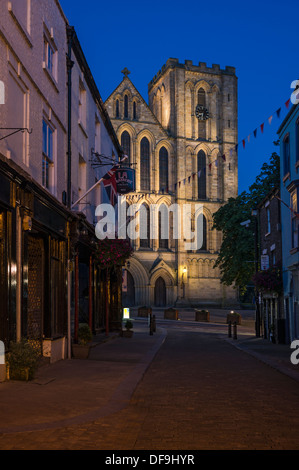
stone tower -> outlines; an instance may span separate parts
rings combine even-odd
[[[214,266],[221,243],[221,234],[212,229],[212,215],[231,197],[238,196],[238,164],[235,149],[238,140],[237,125],[237,79],[234,67],[226,67],[223,71],[218,64],[208,68],[204,62],[194,66],[191,60],[181,65],[177,59],[169,59],[148,85],[148,105],[143,99],[129,78],[129,71],[125,68],[123,80],[106,101],[107,110],[120,142],[131,163],[136,169],[136,192],[127,196],[127,204],[137,203],[145,206],[149,215],[151,205],[156,204],[162,211],[175,204],[191,208],[190,217],[193,230],[197,222],[196,205],[201,204],[203,208],[203,243],[199,250],[190,249],[183,237],[177,239],[173,236],[174,222],[171,212],[169,216],[170,230],[168,240],[162,239],[160,223],[158,239],[134,241],[135,254],[128,269],[128,286],[127,304],[156,306],[175,305],[187,306],[232,305],[236,302],[236,291],[220,284],[220,272]]]

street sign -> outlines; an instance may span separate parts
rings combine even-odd
[[[130,168],[124,168],[124,167],[117,169],[115,172],[116,183],[117,189],[117,193],[121,194],[125,194],[136,191],[135,190],[135,170]]]
[[[261,258],[261,270],[268,270],[269,268],[269,256],[267,255],[262,255]]]

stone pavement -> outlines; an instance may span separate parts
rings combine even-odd
[[[0,384],[0,435],[32,431],[40,431],[90,423],[124,409],[129,403],[134,391],[162,345],[167,335],[167,325],[177,328],[193,328],[192,318],[182,317],[180,322],[164,321],[157,315],[157,332],[150,336],[147,320],[138,318],[134,319],[134,336],[130,338],[123,338],[116,334],[111,333],[109,338],[101,337],[92,349],[88,360],[68,360],[46,365],[40,368],[34,381],[28,382],[9,381]],[[290,356],[292,351],[288,345],[278,345],[254,336],[252,328],[247,325],[238,327],[238,339],[227,338],[227,326],[222,323],[214,324],[196,324],[196,328],[201,328],[205,331],[209,331],[239,349],[298,381],[299,381],[299,366],[291,365]],[[219,326],[218,330],[213,330],[213,326]]]

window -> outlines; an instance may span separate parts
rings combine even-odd
[[[100,122],[96,116],[95,125],[95,151],[99,153],[101,153],[101,126]]]
[[[169,185],[168,176],[168,153],[165,147],[160,148],[159,159],[159,171],[160,187],[160,191],[164,192],[168,192]]]
[[[150,210],[148,205],[146,204],[142,204],[140,212],[140,248],[142,249],[146,249],[150,248]]]
[[[124,100],[124,118],[128,118],[128,95],[125,95]]]
[[[169,245],[169,213],[167,207],[164,205],[162,205],[159,211],[158,218],[159,216],[158,222],[159,220],[159,249],[168,249]]]
[[[30,35],[31,23],[30,19],[31,15],[31,0],[12,0],[11,2],[7,2],[9,3],[8,8],[11,13],[16,19],[19,26],[23,29]]]
[[[52,128],[49,126],[45,120],[43,120],[43,142],[42,173],[42,184],[45,188],[49,189],[53,189],[54,183],[53,178],[54,165],[53,144],[53,137],[54,133]]]
[[[291,210],[292,208],[291,215],[292,213],[291,218],[292,240],[292,248],[298,248],[299,246],[299,239],[298,235],[299,233],[298,229],[299,221],[298,216],[295,215],[298,211],[298,202],[297,187],[291,194]]]
[[[197,225],[197,235],[199,238],[200,232],[201,230],[202,232],[202,240],[203,240],[201,248],[197,251],[207,251],[207,221],[205,216],[203,214],[202,216],[198,216],[196,221]]]
[[[85,129],[86,127],[86,118],[87,114],[86,101],[86,91],[82,82],[80,80],[79,87],[79,124],[81,124]]]
[[[119,100],[116,100],[116,118],[119,118],[120,117],[119,108]]]
[[[46,71],[50,74],[51,78],[57,81],[57,50],[54,45],[53,41],[51,41],[46,33],[45,32],[44,39],[44,48],[43,55],[44,67]]]
[[[206,191],[206,157],[205,153],[201,150],[198,154],[197,158],[198,176],[198,199],[203,200],[201,199],[206,199],[207,196]]]
[[[146,191],[150,190],[150,145],[148,140],[145,136],[141,141],[140,148],[140,189],[142,190],[146,190]]]
[[[270,234],[271,232],[271,216],[270,209],[268,206],[266,209],[267,225],[267,234]]]
[[[206,139],[206,121],[198,120],[198,138],[201,139]],[[200,88],[198,92],[198,105],[201,106],[206,107],[206,97],[204,89]]]
[[[128,156],[128,160],[126,162],[128,165],[131,161],[131,139],[129,133],[126,131],[124,131],[121,136],[121,146],[123,150],[124,154]]]
[[[287,134],[284,139],[283,142],[283,157],[284,171],[284,175],[287,175],[290,171],[290,139],[289,134]]]

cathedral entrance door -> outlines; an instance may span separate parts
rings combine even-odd
[[[165,307],[166,305],[166,285],[164,279],[161,277],[159,277],[156,282],[155,287],[155,306],[158,307]]]

